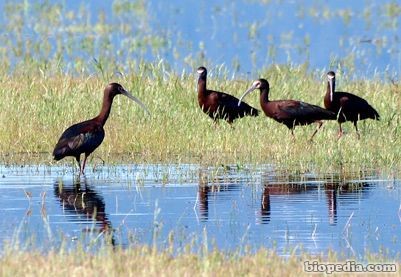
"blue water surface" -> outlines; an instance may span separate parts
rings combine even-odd
[[[164,62],[178,72],[193,72],[195,68],[202,64],[213,68],[224,64],[230,74],[241,74],[252,79],[259,77],[259,70],[276,64],[306,64],[310,70],[343,70],[359,77],[370,77],[375,76],[398,78],[401,67],[400,41],[399,36],[400,32],[401,3],[394,1],[363,0],[351,1],[281,1],[277,0],[267,1],[242,0],[238,1],[219,0],[211,1],[118,1],[51,1],[52,5],[61,5],[60,12],[53,16],[61,22],[51,28],[40,27],[36,14],[46,7],[41,1],[8,1],[0,0],[0,7],[3,11],[0,25],[12,24],[9,19],[17,14],[23,18],[22,30],[22,41],[29,39],[40,42],[44,39],[49,41],[53,57],[63,56],[70,65],[80,59],[87,63],[104,58],[115,60],[117,66],[121,71],[128,70],[126,66],[128,60],[144,60],[150,62]],[[7,54],[16,62],[25,56],[14,56],[12,49],[21,38],[18,34],[10,33],[5,26],[2,31],[3,45],[10,45]],[[4,9],[5,3],[22,3],[22,12]],[[59,36],[72,48],[72,52],[63,50],[56,40]],[[97,28],[97,23],[103,23],[110,26],[110,31],[103,32]]]
[[[27,249],[57,249],[61,247],[73,248],[80,245],[93,250],[107,242],[125,248],[143,244],[164,249],[172,246],[177,253],[189,246],[196,254],[207,246],[210,251],[215,247],[224,251],[256,251],[263,246],[274,250],[284,256],[296,253],[326,254],[331,250],[347,257],[363,258],[366,253],[386,253],[391,257],[396,257],[401,251],[398,241],[401,230],[400,195],[400,181],[371,170],[366,172],[320,174],[276,169],[274,165],[247,166],[239,168],[235,166],[206,167],[196,164],[162,165],[158,163],[107,167],[88,168],[85,177],[79,177],[69,168],[40,166],[0,167],[0,213],[0,248],[4,249],[5,245],[18,245]]]

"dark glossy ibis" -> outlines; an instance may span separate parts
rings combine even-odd
[[[269,84],[267,80],[263,79],[258,80],[254,81],[252,85],[241,97],[238,104],[239,104],[245,96],[256,89],[260,89],[260,103],[265,115],[275,120],[276,121],[285,125],[291,130],[291,133],[294,137],[293,130],[296,125],[307,125],[313,123],[317,123],[318,127],[312,135],[311,140],[323,124],[322,120],[332,120],[336,119],[336,114],[318,106],[295,100],[279,100],[269,101]]]
[[[326,94],[324,98],[324,104],[327,109],[335,113],[336,113],[339,126],[339,132],[338,137],[341,137],[343,133],[341,124],[347,121],[351,121],[354,124],[358,138],[359,140],[360,136],[358,131],[357,122],[358,120],[362,120],[370,118],[372,119],[379,120],[379,114],[367,101],[362,98],[350,93],[346,92],[341,92],[335,91],[335,73],[331,71],[327,73],[328,82]]]
[[[238,104],[238,99],[235,97],[226,93],[210,90],[208,90],[206,86],[207,78],[207,69],[204,67],[199,67],[197,71],[199,75],[198,84],[198,101],[199,105],[204,113],[205,113],[216,122],[219,119],[223,119],[231,124],[235,119],[244,117],[245,116],[257,116],[259,112],[258,110],[245,103]]]
[[[92,119],[79,123],[73,125],[64,131],[54,149],[53,154],[55,160],[60,160],[67,156],[75,157],[80,168],[80,175],[84,172],[85,165],[87,158],[102,142],[105,136],[105,132],[103,127],[109,116],[114,97],[119,94],[125,95],[140,105],[143,109],[149,113],[144,104],[138,99],[125,90],[119,83],[111,83],[104,89],[103,103],[99,115]],[[85,156],[81,166],[80,157],[84,152]]]

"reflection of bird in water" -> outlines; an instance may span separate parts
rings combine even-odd
[[[261,199],[260,219],[257,223],[265,224],[269,223],[271,219],[271,197],[282,195],[287,195],[307,193],[311,190],[313,190],[318,187],[314,184],[307,185],[303,184],[291,183],[292,184],[286,183],[270,183],[266,180],[264,187]]]
[[[217,200],[216,198],[222,193],[236,191],[240,189],[240,185],[238,184],[238,180],[230,175],[230,168],[225,168],[221,175],[211,176],[207,169],[200,169],[199,172],[198,198],[198,203],[200,214],[200,219],[203,221],[207,221],[209,217],[209,207],[210,199],[209,199],[211,195],[216,196],[212,199]]]
[[[270,221],[271,212],[270,205],[270,193],[269,188],[268,186],[264,186],[264,188],[261,199],[260,216],[260,223],[265,224],[269,223]]]
[[[352,200],[358,199],[360,195],[367,192],[366,188],[371,184],[366,182],[352,183],[346,180],[336,182],[332,180],[331,182],[327,182],[324,186],[325,188],[325,192],[327,199],[329,223],[334,226],[337,222],[337,212],[338,198],[346,196],[347,199]]]
[[[59,180],[54,183],[54,192],[64,210],[65,210],[72,214],[76,215],[76,217],[67,217],[75,221],[82,221],[82,215],[84,216],[84,220],[89,222],[94,221],[99,228],[99,232],[102,232],[111,234],[111,244],[115,245],[112,226],[105,211],[105,203],[103,197],[96,192],[93,187],[84,182],[83,189],[79,180],[67,187],[63,181]]]
[[[207,185],[202,185],[200,184],[198,189],[199,205],[200,217],[202,221],[204,221],[208,219],[208,195],[210,192],[210,187]]]
[[[328,211],[329,221],[330,225],[335,225],[337,222],[337,191],[336,187],[331,184],[325,184],[325,192],[327,199]]]
[[[271,217],[270,205],[274,205],[274,197],[278,195],[291,195],[296,194],[309,193],[310,191],[319,189],[321,186],[319,182],[324,181],[324,191],[327,199],[328,219],[330,225],[335,225],[337,222],[338,204],[344,205],[348,203],[354,202],[361,198],[366,197],[370,184],[366,181],[361,181],[368,179],[365,172],[348,173],[342,170],[341,173],[325,175],[317,177],[308,177],[297,174],[291,174],[286,171],[280,173],[276,172],[273,176],[269,173],[263,176],[264,189],[262,194],[261,223],[268,223],[268,220],[263,221],[263,207],[267,207],[268,204],[269,211],[264,213],[268,216],[269,221]],[[338,199],[342,199],[339,203]]]

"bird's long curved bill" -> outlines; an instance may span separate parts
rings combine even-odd
[[[137,98],[128,92],[126,91],[124,91],[123,94],[124,95],[126,96],[138,104],[141,108],[145,110],[148,115],[151,115],[149,111],[145,105]]]
[[[240,98],[238,102],[238,106],[240,106],[241,102],[242,102],[243,98],[256,89],[256,88],[255,86],[251,86],[248,90],[244,92],[242,96]]]

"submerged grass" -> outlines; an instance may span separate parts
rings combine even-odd
[[[3,162],[23,162],[39,153],[44,153],[39,162],[51,164],[51,151],[63,130],[74,123],[94,117],[99,112],[104,88],[107,83],[114,81],[120,83],[143,101],[153,114],[149,117],[135,104],[121,95],[115,99],[110,118],[106,124],[106,138],[94,154],[108,162],[113,162],[116,153],[128,155],[133,161],[154,162],[174,162],[198,161],[211,164],[222,163],[277,163],[307,167],[311,164],[327,168],[357,165],[365,168],[384,167],[392,168],[399,166],[401,161],[400,124],[400,89],[392,83],[378,79],[367,80],[361,79],[351,80],[339,72],[337,89],[353,92],[364,98],[376,108],[381,116],[381,121],[367,120],[359,123],[361,139],[357,140],[352,124],[344,124],[345,136],[337,141],[338,124],[334,121],[326,122],[312,143],[307,140],[316,127],[312,126],[295,128],[295,141],[287,128],[262,115],[256,118],[244,118],[236,121],[232,127],[222,121],[216,126],[198,107],[196,89],[197,76],[193,74],[179,74],[166,70],[163,63],[155,64],[142,64],[129,75],[115,74],[111,71],[92,75],[73,76],[50,69],[20,68],[12,74],[1,70],[0,107],[0,149]],[[326,88],[325,71],[310,72],[302,66],[280,66],[276,65],[261,71],[258,75],[268,79],[271,85],[271,99],[297,99],[321,106]],[[208,87],[240,96],[253,81],[240,78],[228,78],[221,67],[211,71],[208,81]],[[258,93],[254,92],[245,101],[260,109]],[[21,161],[20,153],[28,155]]]

